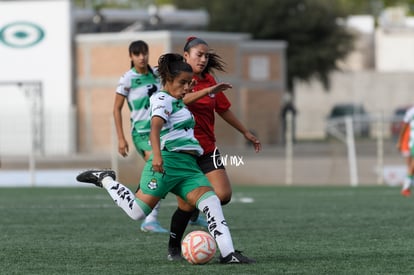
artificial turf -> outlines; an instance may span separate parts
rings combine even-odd
[[[206,265],[195,266],[185,262],[170,262],[166,260],[168,235],[144,233],[139,230],[140,222],[132,220],[112,202],[105,190],[94,187],[88,188],[0,188],[0,274],[217,274],[409,274],[414,272],[414,264],[412,260],[414,253],[414,199],[400,196],[399,189],[385,186],[359,187],[268,187],[252,186],[234,186],[233,201],[222,208],[230,228],[236,249],[244,251],[245,255],[256,259],[258,263],[251,265],[222,265],[217,263],[217,257]],[[176,207],[175,198],[170,195],[162,201],[159,219],[164,227],[169,228],[170,218]],[[189,226],[188,231],[201,228]]]

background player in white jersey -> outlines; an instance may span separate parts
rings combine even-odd
[[[403,119],[403,122],[397,144],[397,148],[402,152],[402,148],[406,147],[406,142],[408,142],[409,153],[407,157],[407,164],[408,168],[407,171],[407,175],[404,181],[401,193],[404,196],[411,196],[411,185],[413,184],[414,170],[414,159],[413,161],[414,153],[414,107],[410,107],[406,112]],[[408,139],[404,138],[406,132],[408,135]]]
[[[129,150],[129,145],[124,134],[122,119],[122,109],[125,101],[127,101],[130,110],[131,130],[132,139],[137,152],[147,161],[151,153],[151,147],[149,143],[150,121],[150,97],[159,91],[160,87],[158,76],[148,64],[149,54],[149,49],[147,43],[141,40],[132,42],[129,46],[129,56],[131,60],[131,67],[120,79],[116,92],[114,104],[113,113],[118,140],[118,153],[124,157],[128,156]],[[168,231],[161,226],[158,221],[158,217],[159,203],[154,209],[150,215],[149,214],[141,225],[141,230],[145,232],[168,233]]]
[[[153,152],[143,169],[140,184],[140,188],[135,195],[125,186],[115,180],[115,172],[108,170],[88,170],[77,176],[78,181],[91,183],[105,188],[116,203],[133,219],[137,220],[142,219],[151,212],[153,207],[170,192],[180,197],[183,201],[179,201],[179,207],[192,208],[196,207],[206,215],[208,222],[208,230],[215,239],[221,254],[219,262],[224,264],[235,263],[254,263],[255,261],[243,255],[234,249],[231,234],[223,214],[220,201],[207,178],[203,173],[197,163],[197,156],[202,154],[203,150],[194,135],[195,119],[185,105],[182,99],[191,89],[193,83],[192,78],[193,74],[191,66],[185,62],[180,54],[165,54],[160,57],[158,64],[164,90],[151,98],[151,126],[150,139]],[[137,252],[136,248],[133,253]]]

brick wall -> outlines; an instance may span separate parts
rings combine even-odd
[[[206,40],[209,44],[225,61],[227,65],[225,74],[217,74],[218,80],[229,82],[233,85],[233,89],[225,92],[232,103],[232,110],[247,127],[255,131],[265,145],[277,143],[280,127],[278,117],[283,93],[285,89],[285,43],[278,41],[252,41],[247,34],[204,33],[195,33],[159,31],[155,32],[108,34],[78,35],[76,39],[77,78],[76,101],[78,113],[78,152],[95,153],[110,152],[113,134],[112,110],[116,87],[120,76],[129,69],[128,45],[134,40],[141,39],[147,42],[150,46],[150,65],[155,66],[160,55],[166,52],[177,52],[181,53],[186,37],[196,35]],[[216,128],[218,144],[244,146],[245,142],[241,135],[222,120],[217,118]],[[257,67],[260,70],[266,70],[267,79],[252,79],[252,60],[257,57],[261,60],[265,60],[266,68]],[[124,132],[129,131],[129,112],[125,103],[124,114]]]

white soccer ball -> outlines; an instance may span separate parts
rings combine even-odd
[[[208,262],[215,256],[216,250],[216,243],[213,237],[208,233],[204,231],[192,231],[186,235],[182,242],[182,255],[189,263],[194,264],[204,264]]]

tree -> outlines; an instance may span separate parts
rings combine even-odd
[[[287,55],[287,76],[288,90],[293,92],[295,79],[308,81],[315,77],[321,81],[326,89],[329,89],[329,75],[332,71],[337,70],[337,61],[346,57],[352,49],[353,37],[344,27],[337,23],[339,18],[345,14],[339,1],[325,0],[256,0],[253,7],[251,1],[229,0],[224,1],[176,0],[173,2],[180,8],[199,8],[204,6],[210,14],[211,21],[209,27],[210,31],[241,32],[250,33],[254,39],[260,39],[283,40],[288,42]]]

